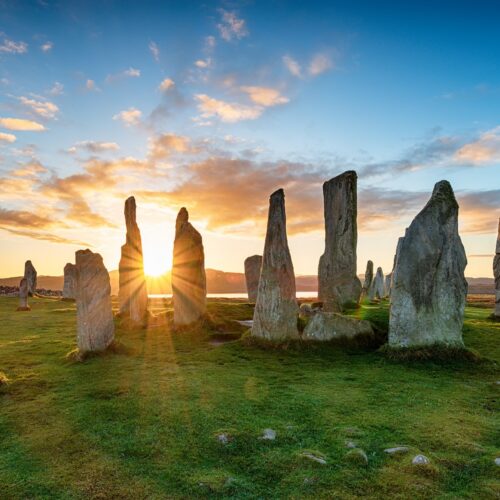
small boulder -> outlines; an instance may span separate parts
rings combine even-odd
[[[263,433],[261,437],[262,440],[275,440],[276,438],[276,431],[272,429],[268,428],[269,429],[264,429]]]
[[[316,341],[328,341],[341,338],[346,338],[351,339],[359,335],[373,335],[373,330],[369,321],[365,320],[359,320],[355,318],[344,316],[337,313],[321,312],[317,312],[311,319],[305,328],[303,336],[304,339]]]
[[[430,464],[430,461],[425,455],[419,454],[420,455],[416,455],[412,460],[412,464],[415,465],[426,465]]]
[[[384,452],[391,455],[399,454],[403,454],[408,452],[409,450],[409,448],[405,446],[397,446],[399,447],[394,447],[385,449]]]

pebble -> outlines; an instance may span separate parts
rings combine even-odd
[[[385,453],[390,454],[398,454],[407,453],[409,450],[409,448],[405,446],[397,446],[399,447],[388,448],[384,450]]]
[[[309,452],[306,452],[302,453],[302,456],[316,462],[321,464],[322,465],[326,465],[327,462],[326,461],[324,458],[317,456]]]
[[[412,460],[412,464],[417,465],[426,465],[430,463],[430,460],[424,455],[418,454],[420,455],[416,455]]]
[[[276,438],[276,431],[272,429],[268,428],[269,429],[264,429],[261,439],[266,440],[275,440]]]

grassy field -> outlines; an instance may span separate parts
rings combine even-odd
[[[482,362],[391,361],[375,349],[331,346],[266,350],[238,341],[220,343],[226,336],[237,336],[243,329],[227,320],[252,318],[252,306],[241,302],[211,301],[208,308],[220,332],[206,326],[191,332],[170,332],[168,304],[157,300],[154,317],[147,330],[130,332],[117,327],[117,351],[78,363],[65,357],[75,346],[75,304],[45,299],[33,299],[31,313],[16,313],[17,298],[0,298],[0,370],[9,381],[0,384],[0,498],[202,498],[206,497],[263,498],[500,498],[499,471],[493,460],[500,455],[500,439],[498,413],[500,324],[486,319],[492,309],[467,307],[464,331],[465,343],[483,358]],[[374,321],[382,331],[387,328],[387,305],[365,307],[355,313]],[[407,454],[389,456],[383,450],[400,444],[411,448]],[[419,452],[431,459],[428,466],[413,466],[410,461]],[[346,446],[351,441],[368,456],[368,465]],[[266,427],[278,433],[274,442],[259,439]],[[302,455],[306,451],[326,460],[323,465]],[[228,436],[225,444],[218,440],[220,433]]]

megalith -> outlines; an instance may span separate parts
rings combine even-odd
[[[28,282],[26,278],[22,278],[20,282],[19,289],[19,306],[17,307],[17,311],[30,311],[31,309],[29,305],[28,304],[28,294],[29,296]]]
[[[278,189],[270,197],[267,229],[256,304],[253,318],[252,335],[274,342],[280,342],[299,337],[297,323],[299,309],[296,300],[296,289],[293,265],[288,245],[286,227],[285,199],[283,189]]]
[[[148,297],[147,287],[144,273],[143,256],[141,234],[136,219],[136,205],[135,198],[132,196],[125,201],[124,211],[126,227],[126,242],[121,248],[121,258],[119,264],[119,296],[120,312],[121,316],[128,318],[133,322],[139,324],[143,323],[147,315]]]
[[[81,353],[105,350],[112,342],[114,338],[114,326],[110,291],[111,293],[109,274],[103,262],[102,256],[87,249],[76,251],[76,295],[77,317],[77,346]]]
[[[206,277],[204,263],[204,250],[201,234],[190,224],[188,211],[184,207],[179,211],[176,221],[176,226],[173,255],[172,284],[174,311],[174,325],[179,326],[188,325],[202,318],[206,311]]]
[[[390,275],[389,289],[387,291],[388,296],[390,297],[392,293],[393,283],[394,277],[394,273],[396,266],[401,246],[404,239],[404,237],[399,237],[398,240],[394,257],[393,262],[393,266]]]
[[[377,299],[381,299],[385,297],[385,280],[382,268],[378,266],[375,277],[372,282],[371,288],[369,294],[371,300]]]
[[[258,255],[254,255],[245,259],[244,264],[246,286],[248,295],[249,302],[256,302],[257,297],[259,280],[260,276],[262,261],[262,256]]]
[[[64,268],[64,278],[63,291],[62,295],[63,299],[68,301],[75,300],[76,296],[76,266],[71,263],[67,263]]]
[[[495,282],[495,310],[494,315],[498,318],[500,318],[500,219],[499,217],[498,231],[496,245],[496,249],[494,258],[493,263],[493,270]]]
[[[370,260],[368,260],[364,277],[361,296],[361,300],[365,300],[370,298],[369,295],[369,291],[370,291],[373,280],[373,262]]]
[[[346,305],[359,303],[361,291],[361,283],[356,273],[357,257],[357,175],[355,171],[348,171],[323,183],[325,231],[325,250],[319,261],[318,277],[319,291],[319,300],[323,302],[323,310],[327,312],[342,312]]]
[[[360,320],[349,316],[336,313],[330,313],[321,311],[311,317],[304,330],[303,339],[315,341],[329,341],[339,339],[352,339],[361,335],[373,335],[374,333],[370,322],[366,320]]]
[[[394,273],[389,326],[389,346],[396,348],[431,346],[436,344],[459,347],[463,346],[462,334],[463,318],[466,299],[467,285],[464,274],[467,261],[463,245],[458,232],[458,215],[459,207],[449,181],[440,181],[435,186],[431,197],[423,209],[413,220],[401,244]]]
[[[24,278],[27,280],[28,292],[29,296],[33,296],[36,292],[37,284],[37,272],[30,259],[25,262]]]

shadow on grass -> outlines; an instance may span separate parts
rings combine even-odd
[[[115,355],[129,355],[133,353],[132,349],[122,343],[115,340],[103,351],[93,351],[82,352],[77,348],[73,350],[66,354],[65,358],[69,361],[73,363],[79,363],[84,362],[91,359],[97,358],[101,358],[110,356]]]

